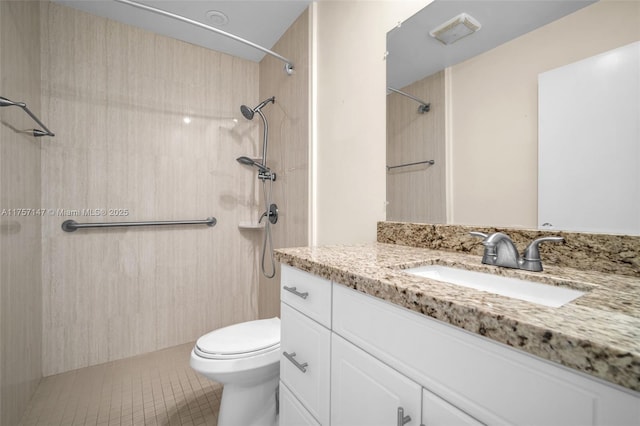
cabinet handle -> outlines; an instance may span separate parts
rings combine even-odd
[[[304,292],[302,293],[297,291],[296,287],[290,287],[284,286],[283,288],[288,291],[292,293],[297,296],[301,297],[301,298],[305,299],[307,298],[309,294],[308,292]]]
[[[294,358],[297,354],[294,352],[290,354],[285,351],[283,354],[286,358],[296,366],[302,373],[306,373],[306,367],[309,365],[306,362],[301,364],[296,360]]]
[[[398,407],[397,418],[397,426],[402,426],[411,421],[411,417],[409,415],[405,416],[404,415],[404,410],[402,407]]]

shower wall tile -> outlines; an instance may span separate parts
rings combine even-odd
[[[42,218],[43,278],[44,376],[182,344],[216,328],[258,317],[257,256],[255,238],[239,234],[237,223],[256,213],[258,198],[254,174],[234,161],[238,156],[258,153],[258,127],[242,118],[238,106],[255,101],[259,95],[259,65],[71,9],[55,3],[47,3],[42,9],[42,86],[44,115],[57,131],[57,137],[42,147],[42,204],[54,209],[127,209],[129,216],[77,216],[58,214]],[[61,232],[60,225],[66,219],[89,222],[201,219],[214,215],[219,220],[215,227],[112,228]]]
[[[444,73],[442,71],[399,89],[430,104],[430,111],[423,114],[418,113],[418,103],[400,94],[392,93],[387,96],[387,165],[392,166],[421,161],[434,160],[434,165],[418,165],[394,169],[387,171],[387,220],[433,223],[446,223],[445,146],[445,96]]]
[[[41,234],[40,217],[32,212],[16,215],[13,209],[38,209],[40,205],[40,149],[50,138],[36,138],[20,131],[34,128],[35,124],[19,107],[2,107],[0,111],[0,309],[0,425],[8,426],[17,424],[41,378],[42,333]],[[43,118],[40,102],[40,61],[39,2],[9,1],[0,1],[0,95],[14,101],[22,101],[55,132],[55,126]]]
[[[272,49],[293,62],[295,66],[295,73],[289,76],[283,70],[283,62],[267,55],[260,63],[260,99],[276,96],[276,103],[263,110],[269,121],[269,145],[267,162],[270,168],[276,172],[278,178],[273,184],[273,200],[279,207],[279,218],[277,223],[271,227],[274,248],[308,246],[309,220],[308,206],[309,202],[309,143],[310,101],[309,97],[310,77],[310,21],[309,17],[310,11],[306,9]],[[280,306],[279,265],[277,265],[277,275],[269,280],[260,273],[259,304],[259,314],[262,319],[280,315]],[[260,215],[264,210],[264,201],[260,205]],[[271,265],[267,260],[266,266],[270,271]]]

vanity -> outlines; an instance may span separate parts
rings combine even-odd
[[[277,250],[277,258],[282,264],[281,295],[281,346],[280,425],[479,425],[483,424],[580,425],[640,425],[640,279],[635,276],[565,268],[552,265],[537,273],[481,265],[478,254],[378,242],[366,245],[310,247]],[[426,265],[435,265],[515,277],[578,290],[585,294],[554,308],[407,273],[407,269]]]

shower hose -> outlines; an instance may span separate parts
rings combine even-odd
[[[265,204],[265,212],[261,220],[266,217],[265,231],[263,241],[261,261],[261,268],[263,275],[267,278],[274,278],[276,271],[273,249],[273,245],[271,233],[271,218],[272,192],[273,180],[269,179],[268,188],[267,187],[267,182],[263,179],[263,193]],[[267,273],[265,265],[265,260],[268,246],[271,266],[271,272]]]

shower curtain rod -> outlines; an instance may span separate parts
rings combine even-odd
[[[114,1],[125,4],[151,12],[191,24],[237,41],[266,53],[280,60],[285,63],[285,72],[289,75],[293,74],[294,68],[294,64],[286,58],[272,51],[257,44],[227,32],[191,19],[163,10],[129,0],[114,0]]]
[[[411,95],[397,89],[391,87],[387,87],[387,90],[394,92],[409,98],[421,104],[418,110],[419,113],[425,113],[430,111],[430,103],[425,102]]]

